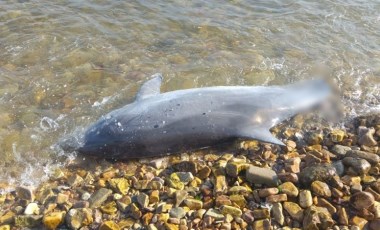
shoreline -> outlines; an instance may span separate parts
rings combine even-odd
[[[29,228],[36,229],[150,229],[281,229],[380,229],[380,159],[379,155],[380,125],[380,114],[357,117],[347,124],[345,129],[332,129],[321,127],[317,129],[307,128],[305,132],[302,128],[276,127],[273,131],[285,141],[286,147],[280,147],[255,141],[240,141],[221,152],[211,149],[146,160],[114,163],[105,161],[93,162],[88,160],[81,163],[56,170],[49,180],[41,184],[38,188],[18,187],[13,191],[0,196],[0,230]]]

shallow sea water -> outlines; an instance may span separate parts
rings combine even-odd
[[[270,85],[290,83],[299,80],[312,78],[315,74],[326,74],[342,90],[342,101],[349,116],[376,111],[380,108],[380,6],[379,0],[311,1],[307,0],[247,1],[240,0],[224,1],[101,1],[71,1],[13,0],[0,2],[0,188],[6,184],[36,184],[45,179],[52,170],[74,159],[75,155],[60,151],[53,146],[61,139],[79,132],[102,115],[113,109],[132,101],[139,86],[153,73],[162,72],[164,76],[163,91],[218,85]]]

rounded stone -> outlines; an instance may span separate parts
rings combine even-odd
[[[326,183],[319,181],[314,181],[311,185],[311,189],[315,195],[325,197],[331,197],[331,191],[329,187]]]
[[[369,162],[367,160],[358,158],[350,157],[345,157],[342,162],[346,166],[352,168],[354,173],[358,175],[363,175],[368,173],[371,168],[371,166]]]
[[[299,204],[302,208],[306,208],[310,207],[313,203],[311,192],[308,190],[301,190],[299,194]]]
[[[374,197],[371,193],[367,192],[358,192],[354,194],[353,194],[350,199],[350,203],[351,203],[353,207],[359,210],[364,209],[366,209],[373,205],[375,201]]]
[[[293,197],[297,197],[299,193],[299,192],[296,186],[291,182],[286,182],[284,183],[279,186],[281,192],[288,195],[288,196]]]
[[[238,208],[231,206],[227,205],[223,205],[220,207],[221,213],[225,215],[229,214],[235,217],[240,217],[242,215],[242,211]]]

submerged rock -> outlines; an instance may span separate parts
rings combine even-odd
[[[90,206],[90,208],[95,208],[99,207],[107,200],[108,196],[112,194],[112,190],[110,190],[105,188],[101,188],[93,194],[90,198],[89,200]]]
[[[43,222],[44,226],[48,229],[54,230],[55,229],[61,224],[63,223],[65,215],[65,212],[55,211],[57,212],[53,212],[46,214],[43,218]]]
[[[32,189],[28,187],[22,186],[18,186],[20,187],[16,187],[16,192],[18,197],[25,200],[34,201],[35,197]]]
[[[93,213],[91,209],[87,208],[80,208],[78,209],[71,209],[67,214],[65,220],[66,218],[66,223],[70,228],[74,229],[78,229],[84,226],[86,226],[90,225],[93,221],[92,213]]]
[[[368,128],[363,126],[359,126],[358,133],[359,136],[358,141],[360,145],[371,146],[375,146],[377,145],[377,141],[375,140],[373,135],[375,134],[375,129],[373,128]]]

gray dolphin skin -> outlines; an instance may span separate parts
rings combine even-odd
[[[269,132],[270,128],[283,121],[320,103],[328,97],[331,91],[329,86],[325,81],[319,80],[306,81],[286,86],[271,86],[267,87],[259,86],[222,86],[181,90],[163,93],[159,93],[162,80],[161,74],[154,74],[152,79],[144,83],[138,93],[134,102],[109,113],[93,124],[85,133],[83,145],[77,150],[81,153],[116,159],[128,159],[158,156],[212,146],[239,138],[244,139],[254,139],[283,146],[283,143]]]

